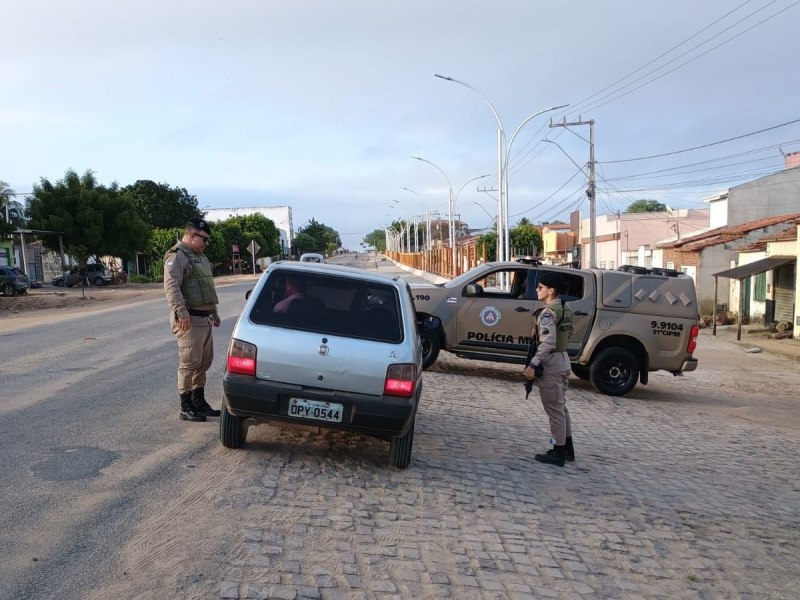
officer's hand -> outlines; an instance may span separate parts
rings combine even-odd
[[[523,372],[523,375],[526,379],[530,380],[534,380],[536,377],[535,372],[533,368],[527,365]]]
[[[179,330],[182,331],[189,331],[191,328],[191,320],[188,316],[187,318],[183,318],[179,319],[179,324],[178,322]]]
[[[212,318],[212,322],[214,327],[219,327],[221,323],[221,318],[220,320],[219,316],[215,316],[213,317]]]

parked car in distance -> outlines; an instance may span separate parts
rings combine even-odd
[[[109,285],[113,279],[108,268],[101,263],[94,263],[86,265],[86,276],[89,283],[98,286]],[[81,277],[79,273],[78,267],[73,267],[66,275],[66,287],[72,287],[81,283]],[[52,284],[59,287],[64,287],[65,283],[65,279],[64,275],[60,275],[53,278]]]
[[[31,286],[30,280],[26,274],[17,267],[4,266],[0,266],[0,290],[4,296],[11,296],[25,294]]]
[[[300,256],[300,262],[323,263],[325,263],[324,255],[316,253],[305,253]]]
[[[227,448],[243,448],[249,426],[262,424],[316,431],[325,428],[360,433],[390,442],[390,465],[406,469],[411,459],[415,421],[422,391],[422,347],[410,288],[404,280],[349,267],[289,261],[282,261],[271,264],[253,289],[231,335],[223,384],[224,397],[220,422],[220,441]]]

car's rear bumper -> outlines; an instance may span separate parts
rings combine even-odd
[[[300,424],[361,433],[387,440],[405,434],[414,418],[421,391],[421,379],[414,398],[406,398],[391,396],[373,396],[336,391],[316,390],[256,379],[250,376],[226,373],[223,378],[224,401],[227,409],[232,415],[252,420],[258,423],[277,423]],[[332,422],[289,416],[289,398],[300,398],[342,404],[343,410],[342,422]]]

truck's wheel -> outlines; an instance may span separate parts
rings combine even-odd
[[[576,365],[572,364],[571,367],[572,373],[578,378],[582,380],[589,380],[590,377],[589,368],[588,366],[580,365]]]
[[[589,379],[598,392],[611,396],[623,396],[632,390],[636,385],[639,374],[639,364],[634,355],[625,348],[613,347],[602,350],[592,362],[589,369]]]
[[[401,469],[407,468],[410,464],[412,451],[414,432],[414,422],[412,421],[410,428],[404,436],[390,439],[390,462],[391,466]]]
[[[224,447],[235,449],[241,449],[245,443],[247,431],[243,418],[229,414],[223,401],[221,409],[220,422],[220,441]]]
[[[440,350],[440,339],[437,331],[433,330],[425,330],[420,334],[423,353],[423,369],[427,369],[434,364],[438,357]]]

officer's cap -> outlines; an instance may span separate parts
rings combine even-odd
[[[556,289],[559,293],[564,290],[564,283],[561,277],[557,274],[553,272],[549,271],[542,271],[539,277],[539,284],[543,285],[543,286]]]
[[[205,219],[199,218],[192,218],[187,222],[186,226],[202,231],[210,235],[211,231],[209,223]]]

